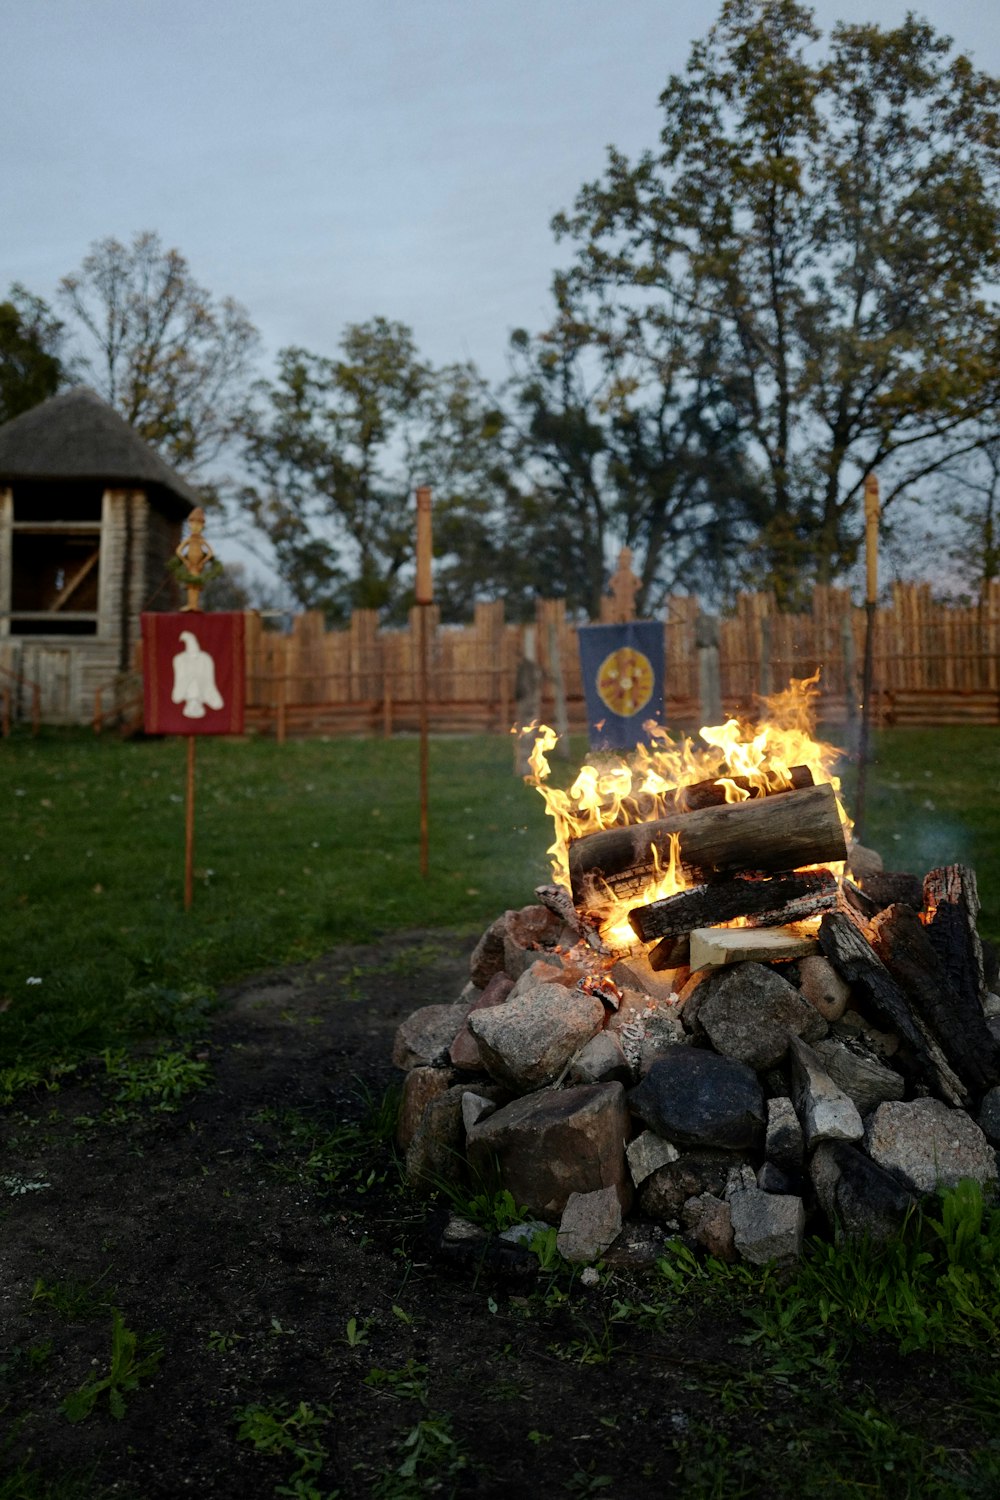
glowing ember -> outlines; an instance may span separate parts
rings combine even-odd
[[[547,757],[559,738],[547,725],[538,728],[526,781],[537,787],[555,824],[555,838],[549,848],[554,882],[569,889],[568,846],[573,840],[605,829],[657,819],[677,810],[678,793],[698,782],[714,782],[724,790],[726,802],[744,801],[755,793],[792,787],[791,767],[808,766],[816,784],[830,783],[839,794],[840,780],[832,771],[842,751],[813,737],[817,673],[811,678],[791,681],[787,690],[764,700],[765,717],[754,727],[730,718],[725,724],[700,728],[701,746],[686,737],[677,744],[667,731],[651,723],[645,726],[651,740],[627,756],[601,755],[600,765],[584,764],[568,791],[546,785],[551,771]],[[627,947],[635,941],[626,916],[632,907],[676,893],[688,885],[678,859],[678,840],[673,837],[668,863],[641,894],[620,902],[609,892],[608,908],[600,913],[601,936],[613,947]],[[852,825],[838,799],[846,834]]]

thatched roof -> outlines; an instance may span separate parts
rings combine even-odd
[[[146,489],[151,500],[170,515],[184,517],[200,500],[197,494],[135,431],[109,404],[89,388],[76,387],[56,396],[0,425],[0,484],[29,479],[62,480],[98,479],[110,486],[134,485]]]

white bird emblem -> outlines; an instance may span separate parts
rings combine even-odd
[[[172,698],[174,704],[183,703],[183,715],[192,718],[203,718],[207,708],[216,710],[223,708],[223,700],[216,683],[214,661],[211,655],[200,647],[198,640],[192,632],[186,630],[179,633],[185,649],[173,657],[174,680]]]

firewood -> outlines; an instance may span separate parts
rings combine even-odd
[[[876,910],[883,910],[892,905],[901,903],[919,912],[924,903],[923,887],[919,877],[903,872],[882,871],[865,876],[862,887],[867,897],[874,903]]]
[[[534,893],[539,902],[556,915],[561,917],[568,927],[598,953],[605,954],[610,953],[593,927],[586,924],[576,910],[569,892],[560,886],[546,884],[536,887]]]
[[[913,1011],[903,990],[875,952],[856,918],[846,911],[824,914],[818,933],[819,946],[841,977],[860,990],[875,1020],[895,1031],[909,1047],[916,1076],[953,1107],[967,1103],[967,1091],[950,1067],[939,1046]]]
[[[690,941],[688,932],[678,936],[664,937],[650,949],[646,955],[650,968],[657,972],[689,964],[690,956]]]
[[[752,960],[762,964],[800,958],[819,952],[816,936],[791,927],[737,928],[716,927],[696,929],[690,933],[690,964],[692,971],[705,967],[715,967]]]
[[[679,836],[680,860],[689,871],[700,876],[741,871],[773,873],[846,858],[846,847],[833,787],[824,784],[739,803],[711,807],[623,828],[616,828],[583,836],[569,847],[569,865],[572,891],[577,907],[606,905],[608,888],[617,896],[640,895],[659,867],[665,869],[670,857],[671,835]]]
[[[974,1000],[967,1000],[952,986],[945,968],[916,912],[902,903],[892,905],[872,919],[869,930],[873,948],[905,993],[913,1011],[921,1018],[937,1040],[948,1061],[972,1094],[981,1095],[1000,1080],[1000,1048],[987,1027],[981,1006]]]
[[[837,882],[830,871],[791,873],[770,878],[749,878],[742,876],[729,880],[700,885],[633,909],[629,914],[629,921],[637,936],[644,942],[663,937],[674,937],[697,928],[716,926],[744,916],[753,927],[783,926],[836,906],[838,898]]]
[[[971,868],[957,864],[931,870],[924,879],[924,903],[930,920],[925,929],[932,946],[943,964],[953,987],[962,998],[964,1008],[981,1014],[987,988],[983,947],[976,926],[980,908],[976,876]]]

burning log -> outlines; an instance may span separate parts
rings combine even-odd
[[[938,1096],[953,1106],[963,1106],[967,1097],[966,1090],[949,1065],[937,1043],[914,1014],[903,990],[875,952],[853,917],[845,911],[825,914],[819,928],[818,939],[821,950],[842,978],[862,991],[876,1019],[896,1031],[910,1047],[918,1074]]]
[[[644,942],[666,937],[676,937],[697,928],[717,926],[739,917],[747,918],[751,927],[783,926],[836,907],[838,898],[837,882],[829,870],[780,875],[773,878],[750,878],[742,876],[712,884],[703,884],[633,909],[629,914],[629,922],[638,938]]]
[[[906,995],[912,1009],[934,1035],[950,1064],[972,1094],[980,1095],[1000,1080],[1000,1048],[989,1030],[979,1002],[970,1003],[950,983],[948,974],[916,912],[899,902],[875,916],[869,928],[873,948]]]
[[[666,815],[672,812],[685,813],[709,807],[725,805],[729,799],[726,787],[735,786],[751,800],[764,796],[770,797],[815,785],[811,768],[802,764],[789,768],[790,785],[762,788],[758,782],[744,775],[731,776],[722,771],[718,776],[676,788],[673,792],[653,794],[641,794],[623,799],[622,808],[635,821],[646,821],[654,804]]]
[[[535,887],[535,896],[541,904],[556,915],[561,917],[568,927],[598,953],[606,954],[610,952],[603,943],[598,933],[584,922],[577,911],[569,893],[561,886],[546,884]]]
[[[680,860],[688,869],[706,874],[740,871],[783,872],[805,865],[845,860],[846,847],[834,790],[828,783],[741,802],[710,807],[631,826],[615,828],[582,837],[569,847],[569,868],[573,897],[578,907],[588,908],[606,903],[608,890],[621,898],[638,895],[669,861],[672,837],[679,837]]]

